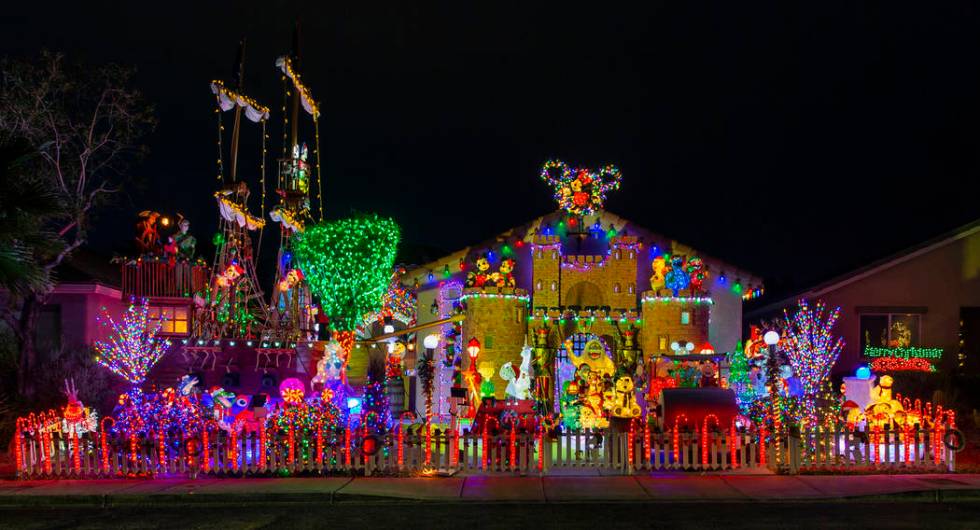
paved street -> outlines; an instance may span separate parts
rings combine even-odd
[[[103,508],[93,506],[14,508],[0,506],[0,529],[95,528],[199,528],[206,529],[259,528],[284,529],[311,528],[354,529],[451,529],[500,528],[512,530],[530,528],[537,530],[581,528],[597,529],[654,528],[688,529],[693,528],[791,528],[795,530],[811,528],[844,528],[851,529],[912,528],[975,529],[980,518],[980,503],[829,502],[733,503],[611,503],[577,502],[541,504],[529,503],[417,503],[403,502],[296,503],[227,505],[191,504],[174,507],[127,506]]]
[[[682,501],[748,502],[837,500],[901,495],[905,498],[933,501],[980,499],[980,475],[859,475],[847,476],[813,475],[809,476],[654,474],[633,476],[497,477],[482,476],[442,478],[355,478],[345,477],[297,478],[108,480],[0,481],[0,505],[13,506],[62,504],[96,506],[181,503],[212,504],[299,502],[311,501],[335,504],[376,501],[561,503],[578,502],[635,502],[652,503]]]

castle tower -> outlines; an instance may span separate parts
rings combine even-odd
[[[492,362],[494,366],[494,376],[495,396],[499,399],[504,399],[507,382],[498,376],[501,366],[511,361],[516,369],[521,363],[520,352],[525,344],[526,336],[529,298],[524,290],[511,288],[485,290],[478,288],[466,288],[461,299],[464,305],[466,319],[463,322],[462,330],[464,343],[475,337],[482,346],[477,363]],[[468,371],[470,362],[468,356],[463,355],[462,371]]]
[[[673,354],[671,347],[672,342],[684,343],[691,342],[695,345],[695,352],[708,340],[711,300],[706,297],[684,297],[658,296],[652,291],[645,291],[642,300],[642,331],[640,335],[640,345],[647,356]]]
[[[531,291],[532,303],[533,307],[558,307],[560,302],[561,282],[560,272],[561,249],[560,237],[556,236],[539,235],[534,238],[532,246],[532,263],[533,269]]]
[[[610,293],[607,298],[611,307],[615,309],[622,309],[633,310],[637,308],[638,293],[636,289],[637,269],[637,258],[639,250],[638,239],[633,236],[617,236],[610,241],[610,254],[607,258],[605,275]]]

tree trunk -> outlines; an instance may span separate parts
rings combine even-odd
[[[37,354],[35,340],[37,322],[41,308],[41,304],[36,294],[32,293],[25,296],[16,333],[18,339],[20,352],[18,366],[18,392],[21,398],[29,399],[33,397],[36,390],[33,379],[34,372],[37,361]]]

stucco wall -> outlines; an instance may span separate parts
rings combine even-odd
[[[943,347],[943,367],[952,367],[958,352],[960,311],[961,307],[980,306],[980,232],[940,247],[826,292],[816,291],[811,295],[812,301],[823,298],[829,306],[841,306],[841,315],[837,329],[847,342],[834,372],[849,372],[862,362],[859,307],[924,307],[926,311],[920,318],[921,326],[920,347]]]

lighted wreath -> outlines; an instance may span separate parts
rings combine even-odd
[[[560,208],[573,215],[589,215],[602,208],[608,191],[618,189],[622,176],[618,168],[612,165],[607,165],[601,168],[597,172],[586,168],[572,168],[560,160],[549,160],[542,167],[541,178],[554,189],[554,197]]]

